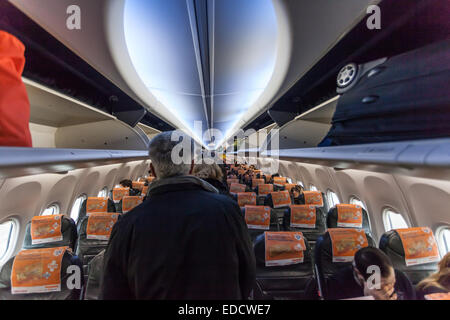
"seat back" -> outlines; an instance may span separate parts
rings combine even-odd
[[[79,239],[76,250],[77,255],[80,257],[86,276],[88,273],[88,268],[87,266],[91,259],[107,247],[110,234],[115,223],[121,215],[117,213],[93,213],[88,216],[84,217],[78,227]]]
[[[89,273],[87,278],[85,295],[83,300],[100,300],[100,294],[101,284],[103,273],[103,266],[104,256],[105,250],[103,250],[98,254],[89,262],[88,267]]]
[[[328,229],[326,233],[318,238],[315,245],[314,260],[317,272],[317,279],[320,285],[318,286],[322,289],[322,293],[326,298],[327,292],[327,288],[326,284],[328,279],[339,270],[347,266],[351,265],[355,252],[361,248],[367,246],[375,247],[376,246],[374,241],[370,235],[365,233],[363,229],[343,228],[331,228],[333,229]]]
[[[283,219],[283,229],[287,231],[298,231],[302,232],[305,237],[311,245],[316,242],[318,237],[324,234],[326,230],[326,218],[323,212],[322,208],[314,206],[308,205],[290,205],[285,211]]]
[[[253,178],[251,181],[251,187],[254,191],[255,190],[257,186],[261,184],[265,184],[265,180],[261,178]]]
[[[113,202],[117,204],[118,203],[121,201],[124,196],[129,196],[130,194],[130,188],[114,188],[112,191],[111,195]]]
[[[42,216],[37,216],[27,223],[22,249],[31,249],[55,247],[68,247],[72,250],[75,250],[75,247],[78,236],[75,222],[70,218],[61,214],[62,215]],[[60,226],[60,232],[61,234],[59,240],[53,235],[45,230],[50,231],[54,225],[56,221]],[[31,230],[35,230],[35,231],[33,237]],[[33,238],[39,238],[34,240]]]
[[[284,190],[284,186],[287,182],[287,178],[285,177],[276,176],[272,178],[274,187],[274,191],[279,191]]]
[[[0,300],[79,300],[83,284],[83,272],[80,259],[72,252],[77,239],[75,221],[63,215],[55,215],[51,216],[41,216],[35,217],[27,225],[23,248],[18,254],[7,261],[0,271]],[[68,284],[73,285],[73,273],[79,272],[80,287],[68,287]],[[70,266],[77,266],[76,270]]]
[[[121,201],[120,201],[116,211],[118,213],[126,213],[130,211],[137,206],[139,206],[143,201],[144,197],[140,196],[126,196],[124,197],[123,197]]]
[[[296,255],[295,247],[298,245],[295,240],[289,242],[283,241],[281,247],[279,243],[269,244],[268,252],[266,254],[266,236],[268,232],[258,236],[254,242],[254,249],[256,261],[256,286],[254,290],[254,299],[260,300],[279,299],[303,299],[306,287],[308,283],[313,276],[313,266],[310,247],[308,241],[302,237],[305,245],[302,251],[303,261],[294,262],[292,257]],[[276,232],[271,234],[277,237],[281,234],[293,236],[294,234],[301,235],[301,232]],[[268,259],[273,259],[273,257],[279,258],[278,262]],[[279,264],[268,266],[269,262],[272,264]],[[285,247],[288,243],[288,248]]]
[[[80,208],[80,212],[78,218],[77,225],[91,212],[116,212],[116,207],[112,199],[106,198],[93,197],[89,197],[85,200],[84,200]],[[130,190],[130,194],[132,194],[132,190]]]
[[[231,194],[235,194],[243,192],[246,192],[248,188],[245,184],[237,183],[231,183],[229,187],[229,191]]]
[[[288,191],[274,191],[276,192],[272,192],[266,196],[264,201],[264,205],[267,206],[271,207],[276,214],[281,225],[282,223],[283,225],[283,220],[285,211],[289,206],[291,203],[291,199]]]
[[[242,208],[246,206],[244,205],[256,205],[256,194],[253,192],[238,192],[235,197],[239,206]]]
[[[273,186],[273,184],[258,184],[254,190],[257,195],[257,201],[258,205],[264,205],[265,199],[267,195],[274,191]]]
[[[355,228],[364,229],[365,233],[371,234],[371,230],[367,211],[363,208],[361,206],[349,204],[339,204],[329,209],[327,216],[327,228]]]
[[[242,208],[241,207],[241,212],[245,219],[247,225],[248,231],[252,241],[258,236],[262,234],[266,231],[281,231],[281,226],[278,219],[276,214],[270,207],[264,206],[250,206],[248,205]]]
[[[410,278],[411,282],[415,285],[428,276],[438,270],[439,255],[437,245],[431,229],[427,228],[409,228],[405,229],[398,229],[389,231],[383,234],[380,239],[379,248],[388,255],[395,269],[402,271]]]
[[[69,278],[76,272],[70,267],[77,266],[81,273],[81,286],[83,277],[81,266],[78,258],[70,251],[63,247],[52,247],[48,248],[43,248],[22,250],[14,257],[8,260],[2,268],[0,272],[0,300],[80,300],[81,288],[76,289],[72,289],[73,281]],[[56,260],[54,269],[48,267]]]

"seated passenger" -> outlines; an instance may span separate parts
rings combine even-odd
[[[445,293],[450,292],[450,251],[442,259],[439,263],[439,268],[437,272],[422,280],[417,286],[417,299],[425,299],[425,295],[436,293]]]
[[[218,299],[247,299],[255,283],[255,256],[244,218],[236,202],[224,195],[219,194],[215,188],[201,179],[190,175],[195,164],[181,163],[176,165],[172,159],[172,151],[180,142],[171,140],[173,132],[163,132],[153,138],[149,147],[149,156],[152,170],[157,179],[150,184],[147,201],[130,211],[114,225],[104,257],[104,272],[100,296],[104,299],[151,299],[155,300]],[[193,156],[183,154],[183,159]]]
[[[274,179],[272,178],[276,177],[280,177],[280,174],[278,173],[274,173],[276,174],[271,175],[271,177],[267,183],[269,184],[273,184],[274,183]]]
[[[227,185],[222,182],[223,178],[222,170],[220,168],[217,164],[199,164],[194,166],[193,175],[207,182],[216,188],[220,192],[218,193],[229,195]]]
[[[294,186],[296,187],[291,188],[290,193],[290,194],[292,201],[293,204],[301,204],[304,202],[299,199],[299,198],[303,193],[303,187],[299,185]]]
[[[328,293],[326,299],[333,300],[357,298],[365,296],[371,296],[376,300],[415,300],[415,292],[412,284],[405,274],[394,269],[388,256],[378,248],[372,247],[366,247],[357,251],[354,257],[354,261],[351,265],[340,270],[327,281]],[[376,273],[370,269],[374,266],[378,267],[380,273],[378,282],[377,280]]]
[[[127,179],[120,181],[120,186],[124,188],[129,188],[130,190],[130,196],[134,196],[139,195],[140,191],[136,189],[132,188],[132,181]]]

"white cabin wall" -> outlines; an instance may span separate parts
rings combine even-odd
[[[30,123],[29,126],[31,134],[33,147],[38,148],[56,148],[55,140],[55,136],[57,129],[56,127],[49,126],[32,123]]]
[[[450,181],[400,176],[396,175],[395,178],[407,201],[411,214],[413,215],[418,226],[430,226],[435,232],[436,229],[445,225],[450,227]]]

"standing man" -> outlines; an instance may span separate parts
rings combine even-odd
[[[156,179],[150,186],[147,200],[118,221],[112,231],[108,248],[105,254],[103,282],[101,292],[102,299],[247,299],[253,287],[255,279],[255,259],[251,242],[244,219],[236,202],[224,195],[220,195],[216,189],[208,183],[191,175],[194,162],[177,164],[173,162],[172,152],[180,141],[172,141],[172,132],[163,132],[152,139],[149,149],[152,171]],[[184,135],[182,139],[190,139]]]

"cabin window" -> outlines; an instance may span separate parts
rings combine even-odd
[[[42,216],[51,215],[55,215],[60,213],[60,208],[58,204],[56,203],[54,203],[50,205],[41,213]]]
[[[327,193],[326,198],[328,206],[328,208],[330,208],[335,207],[338,203],[339,205],[340,201],[336,193],[331,190],[328,190]]]
[[[108,196],[108,189],[106,186],[101,190],[99,191],[98,196],[99,197],[104,197],[104,198]]]
[[[441,256],[441,257],[445,256],[449,251],[450,253],[450,227],[446,226],[447,227],[440,227],[436,233],[437,235],[437,239]]]
[[[354,196],[350,198],[349,203],[352,204],[361,206],[361,207],[367,211],[367,209],[364,203],[365,202],[363,202],[358,198]]]
[[[17,239],[16,238],[18,222],[11,219],[0,223],[0,266],[2,266],[10,256],[13,248]]]
[[[386,232],[387,231],[389,231],[393,229],[408,228],[408,225],[406,221],[400,213],[396,212],[392,209],[390,208],[386,208],[383,213],[383,218]]]
[[[318,191],[317,187],[311,184],[310,187],[310,191]]]
[[[82,204],[87,198],[88,197],[84,194],[82,194],[76,199],[73,205],[71,210],[70,217],[75,221],[77,221]]]

